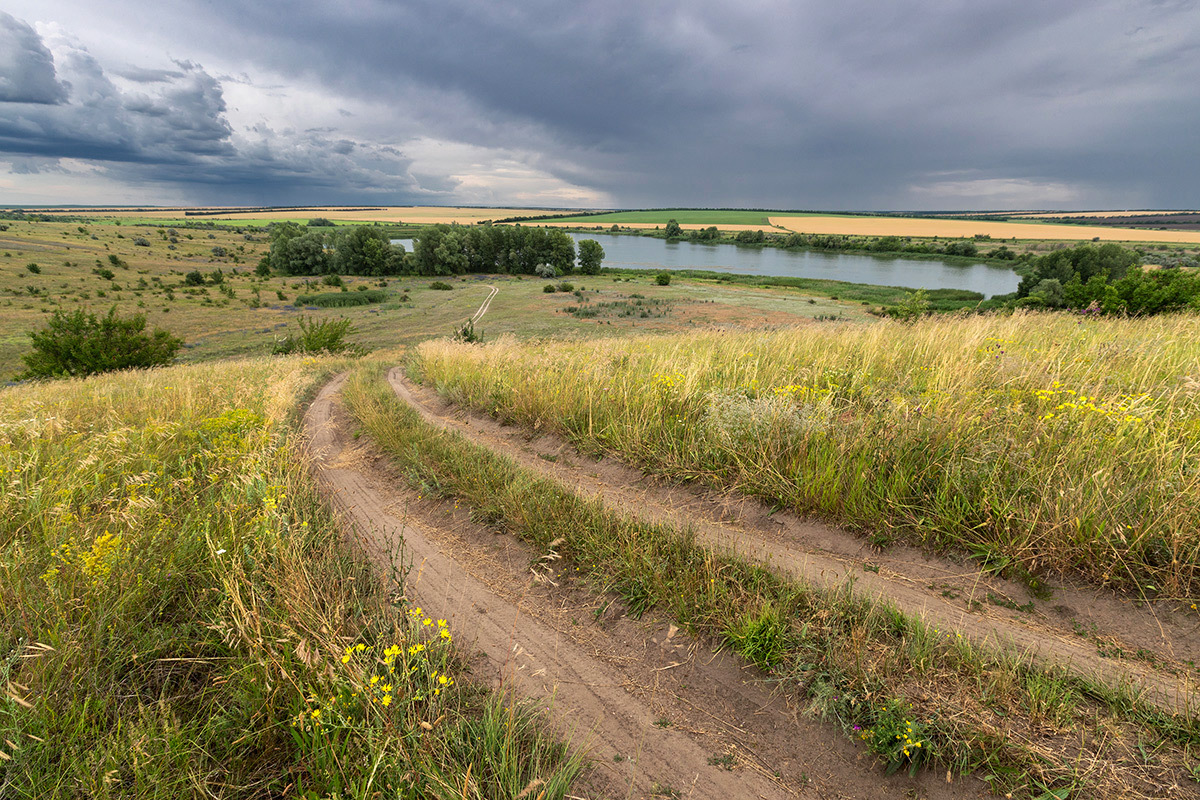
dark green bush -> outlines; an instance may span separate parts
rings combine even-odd
[[[362,347],[345,341],[345,337],[354,332],[351,320],[344,318],[321,320],[302,318],[298,321],[301,331],[299,336],[289,335],[285,338],[276,342],[272,352],[277,355],[285,355],[299,353],[343,353],[358,354],[362,352]]]
[[[143,314],[127,318],[117,317],[115,306],[105,317],[99,318],[80,309],[70,314],[59,311],[54,314],[46,328],[29,333],[35,352],[22,357],[27,369],[22,377],[47,378],[82,376],[124,369],[160,366],[171,363],[183,342],[164,330],[157,329],[151,334],[145,333],[146,319]]]
[[[297,295],[296,300],[296,305],[315,306],[325,308],[334,308],[360,306],[382,302],[386,297],[386,293],[380,290],[367,290],[353,293],[347,292],[333,292],[309,295]]]
[[[430,289],[447,291],[453,288],[450,284],[442,281],[435,281],[430,284]]]

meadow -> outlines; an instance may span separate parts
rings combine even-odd
[[[265,231],[237,227],[191,228],[149,225],[6,221],[0,235],[0,353],[0,380],[12,378],[22,370],[21,356],[30,350],[28,332],[44,325],[52,312],[80,309],[101,316],[114,306],[121,315],[144,314],[150,328],[164,328],[185,341],[181,360],[191,362],[268,353],[278,339],[296,331],[300,317],[350,319],[356,331],[353,340],[369,348],[401,346],[448,334],[472,315],[493,284],[502,288],[490,317],[480,326],[490,335],[579,337],[623,335],[631,330],[662,331],[717,324],[787,324],[820,317],[866,318],[864,302],[883,302],[896,292],[859,297],[854,285],[815,282],[792,290],[730,281],[690,280],[678,274],[672,286],[656,286],[653,273],[571,277],[572,293],[544,294],[542,280],[509,276],[451,278],[452,292],[432,290],[430,280],[411,275],[386,278],[341,275],[342,286],[328,285],[318,276],[256,276],[254,268],[270,247]],[[604,315],[594,319],[579,319],[562,311],[571,303],[631,303],[637,294],[669,299],[675,312],[664,317]],[[380,302],[355,305],[325,298],[317,309],[301,298],[339,293],[373,298],[382,291]],[[839,288],[851,293],[838,300]]]
[[[375,573],[318,496],[297,436],[299,405],[344,361],[285,357],[189,366],[0,389],[0,510],[7,523],[0,532],[0,776],[0,795],[7,797],[351,796],[454,797],[514,796],[536,779],[550,797],[560,797],[580,767],[522,706],[482,692],[465,682],[449,628],[403,602],[403,570]]]
[[[1008,317],[936,318],[911,327],[897,323],[772,332],[652,336],[601,342],[520,344],[510,339],[479,348],[432,340],[418,347],[414,370],[447,396],[516,423],[556,429],[582,445],[609,451],[651,472],[726,487],[863,530],[882,545],[895,539],[963,551],[988,564],[1029,575],[1072,575],[1135,594],[1172,597],[1185,604],[1200,594],[1200,540],[1193,521],[1200,515],[1200,352],[1194,316],[1131,320],[1098,320],[1062,315],[1016,314]]]
[[[730,649],[794,704],[875,755],[878,771],[976,773],[997,793],[1029,798],[1181,796],[1200,783],[1200,732],[1190,694],[1196,666],[1182,654],[1137,650],[1094,628],[1068,634],[1099,657],[1181,683],[1184,707],[1171,709],[1131,683],[1115,685],[1002,646],[983,646],[845,585],[813,585],[700,543],[693,532],[621,513],[422,420],[383,380],[396,363],[461,409],[571,440],[581,460],[607,455],[656,476],[845,526],[879,553],[906,544],[1024,584],[1029,604],[986,594],[994,608],[1034,620],[1034,604],[1056,604],[1046,585],[1060,579],[1192,621],[1200,591],[1200,346],[1195,315],[1126,319],[1063,314],[945,315],[906,324],[873,318],[874,306],[903,300],[889,287],[675,272],[667,286],[638,271],[542,280],[519,276],[446,277],[447,290],[417,276],[314,278],[255,274],[269,241],[257,228],[142,226],[129,217],[100,223],[5,221],[0,241],[0,376],[16,374],[31,331],[56,310],[137,313],[186,340],[181,363],[169,368],[0,389],[0,576],[0,797],[72,796],[574,797],[588,755],[527,704],[474,682],[462,632],[407,602],[404,550],[381,554],[340,522],[318,490],[304,445],[300,411],[334,374],[346,371],[347,436],[379,448],[391,479],[428,506],[425,524],[462,516],[534,547],[522,597],[547,563],[598,607],[677,624],[713,650]],[[367,358],[264,356],[301,319],[350,319]],[[494,293],[473,343],[449,338]]]

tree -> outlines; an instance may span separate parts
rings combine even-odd
[[[683,231],[681,227],[675,219],[671,219],[666,223],[665,230],[666,239],[672,239],[681,237],[683,235]]]
[[[69,314],[59,311],[54,314],[46,328],[29,333],[35,352],[22,357],[27,369],[22,377],[47,378],[82,376],[130,368],[146,368],[170,364],[183,341],[158,328],[151,334],[145,333],[146,318],[143,314],[125,318],[118,317],[114,306],[103,319],[79,310]]]
[[[605,256],[605,252],[601,244],[595,240],[588,239],[578,242],[578,256],[580,273],[594,275],[600,272],[602,261]]]

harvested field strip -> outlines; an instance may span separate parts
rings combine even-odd
[[[877,546],[902,541],[934,550],[952,548],[1032,586],[1057,574],[1159,600],[1158,614],[1181,614],[1194,625],[1200,570],[1200,318],[1185,315],[1139,320],[1087,320],[1071,315],[1017,314],[1005,317],[935,318],[910,327],[899,323],[797,329],[765,333],[703,333],[575,343],[517,343],[508,339],[474,348],[442,340],[421,344],[414,365],[418,377],[448,397],[508,421],[561,433],[584,449],[610,453],[649,472],[734,490],[859,529]]]
[[[923,624],[882,603],[871,603],[848,589],[824,590],[783,579],[760,567],[698,547],[687,533],[608,514],[598,502],[581,500],[556,483],[534,478],[508,460],[426,426],[378,380],[350,395],[351,411],[411,482],[472,505],[476,516],[545,548],[553,543],[572,569],[599,587],[618,592],[634,610],[659,607],[688,629],[731,643],[746,658],[770,669],[789,693],[899,767],[925,760],[925,753],[956,772],[979,770],[998,788],[1009,788],[1035,796],[1050,786],[1086,786],[1090,797],[1167,797],[1192,790],[1182,783],[1190,762],[1186,749],[1200,740],[1189,719],[1167,715],[1059,672],[1033,668],[1022,657],[998,655]],[[892,725],[902,734],[909,722],[923,747],[890,747]],[[1158,755],[1152,766],[1138,756],[1137,742],[1153,742]]]
[[[770,224],[789,231],[804,233],[874,236],[969,238],[984,234],[994,240],[1008,239],[1090,241],[1096,238],[1102,241],[1180,243],[1200,244],[1200,231],[1157,231],[1110,227],[1040,223],[989,222],[985,221],[907,217],[841,216],[799,216],[771,215]]]

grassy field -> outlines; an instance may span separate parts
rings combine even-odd
[[[871,531],[880,543],[897,538],[935,548],[954,548],[1033,580],[1042,572],[1083,576],[1097,584],[1189,602],[1200,594],[1200,536],[1193,522],[1200,516],[1200,374],[1200,329],[1194,316],[1133,320],[1090,320],[1048,315],[1019,315],[1003,318],[937,318],[912,327],[893,324],[765,333],[644,337],[631,340],[520,345],[511,340],[480,348],[433,341],[419,347],[418,372],[447,395],[519,423],[549,426],[593,447],[598,446],[657,473],[712,482]]]
[[[660,209],[639,211],[619,211],[600,214],[555,218],[554,223],[567,223],[607,225],[615,224],[626,225],[665,225],[671,218],[683,225],[715,226],[722,227],[729,225],[745,225],[771,227],[767,217],[770,212],[739,210],[678,209]]]
[[[463,679],[450,632],[413,610],[392,605],[402,574],[377,582],[318,498],[295,437],[298,405],[340,362],[293,358],[200,365],[0,390],[0,510],[7,522],[0,534],[0,770],[0,795],[7,797],[351,796],[512,797],[538,778],[549,796],[560,797],[579,766],[518,707],[486,696]]]
[[[586,337],[624,335],[632,331],[667,331],[706,326],[791,324],[807,319],[833,317],[863,319],[865,307],[850,284],[811,285],[797,290],[687,279],[678,273],[671,287],[655,286],[652,274],[568,278],[579,293],[543,293],[544,281],[516,276],[451,278],[452,291],[431,290],[432,279],[407,276],[379,279],[344,276],[347,292],[383,291],[383,302],[355,307],[313,309],[295,305],[299,296],[341,291],[313,277],[255,277],[253,268],[270,247],[265,234],[255,231],[216,230],[15,221],[0,236],[0,379],[10,378],[22,370],[21,355],[29,350],[28,332],[42,326],[54,311],[82,309],[101,315],[114,305],[121,314],[144,313],[150,327],[165,328],[186,341],[180,358],[189,362],[267,353],[277,339],[296,330],[300,317],[349,317],[357,330],[354,340],[369,348],[403,345],[447,334],[470,317],[487,293],[486,284],[502,288],[481,328],[489,335]],[[569,313],[563,309],[584,304],[600,310],[594,317]],[[203,285],[187,285],[186,274],[198,271],[206,280]],[[223,282],[210,283],[219,270]],[[135,245],[139,237],[150,246]]]

